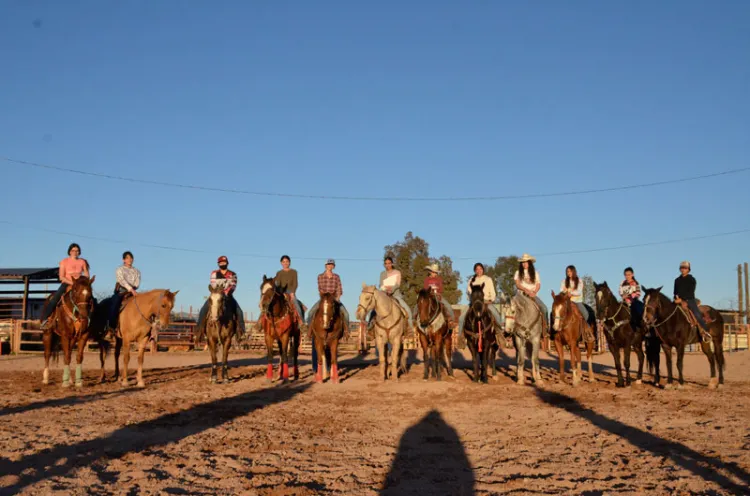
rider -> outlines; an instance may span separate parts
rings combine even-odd
[[[122,254],[123,264],[117,268],[115,273],[116,279],[116,283],[111,303],[108,324],[111,329],[116,329],[118,318],[124,298],[128,294],[135,296],[140,285],[141,275],[140,271],[133,266],[134,256],[129,250]]]
[[[349,314],[345,307],[340,301],[343,291],[341,280],[338,274],[334,274],[335,263],[335,259],[327,259],[325,266],[325,271],[317,276],[318,290],[321,297],[325,293],[329,293],[333,295],[337,302],[339,302],[339,306],[344,322],[345,329],[349,329]],[[312,323],[321,301],[317,301],[308,313],[308,326]],[[312,356],[313,372],[317,372],[317,350],[314,344],[314,335],[312,341]]]
[[[680,269],[681,275],[675,279],[674,286],[674,299],[675,303],[679,304],[683,301],[685,301],[701,327],[704,334],[704,339],[706,339],[709,328],[705,321],[696,301],[695,292],[697,281],[690,273],[692,267],[688,261],[683,261],[680,265]]]
[[[299,328],[301,332],[307,332],[307,326],[304,320],[304,311],[301,303],[296,297],[296,291],[298,287],[298,274],[296,270],[290,268],[291,260],[288,255],[283,255],[280,260],[282,267],[276,274],[274,280],[276,284],[281,287],[285,287],[286,296],[291,308],[293,309]]]
[[[576,304],[583,318],[586,322],[590,322],[592,314],[589,307],[583,303],[583,297],[584,283],[582,279],[578,276],[576,267],[573,265],[569,265],[566,269],[566,278],[561,282],[560,293],[567,293],[570,297],[571,301]]]
[[[412,318],[411,311],[404,299],[400,287],[402,280],[402,275],[400,271],[394,268],[393,258],[387,255],[384,259],[384,264],[385,270],[381,272],[379,279],[379,286],[380,290],[393,297],[406,312],[408,323],[407,329],[412,329]]]
[[[439,298],[444,317],[450,329],[454,326],[454,314],[449,302],[445,298],[443,295],[443,280],[439,273],[439,268],[438,264],[434,263],[427,266],[426,269],[428,276],[424,281],[423,288],[432,290]]]
[[[68,257],[64,258],[59,264],[59,278],[62,282],[60,286],[47,304],[43,309],[41,317],[41,329],[46,329],[50,323],[50,318],[53,314],[60,300],[65,293],[73,284],[74,280],[83,275],[90,278],[89,265],[85,259],[80,258],[81,250],[80,246],[76,243],[71,243],[68,248]]]
[[[635,278],[632,267],[627,267],[624,271],[624,279],[619,288],[619,293],[623,301],[631,310],[631,328],[634,330],[640,327],[643,318],[644,308],[643,302],[640,300],[641,294],[641,286]]]
[[[517,289],[534,299],[542,315],[544,324],[543,328],[545,333],[549,328],[549,312],[546,306],[537,295],[541,287],[540,277],[534,266],[536,259],[528,254],[524,254],[519,261],[519,267],[514,275],[514,279]]]
[[[494,281],[488,276],[484,274],[484,264],[477,262],[473,266],[474,274],[468,281],[467,286],[467,295],[472,294],[472,286],[480,286],[484,284],[483,292],[484,300],[495,322],[496,331],[502,329],[502,318],[498,309],[494,304],[497,297]],[[465,319],[468,312],[468,306],[462,313],[459,319],[459,334],[463,333]]]
[[[236,273],[228,269],[229,262],[227,257],[222,255],[217,260],[219,269],[212,271],[210,278],[210,283],[211,287],[215,288],[219,286],[223,286],[223,291],[227,298],[226,306],[230,309],[234,306],[235,314],[239,327],[240,332],[243,336],[245,332],[244,321],[244,315],[238,303],[233,296],[237,283],[238,278]],[[205,318],[209,308],[209,302],[207,299],[199,312],[198,327],[198,336],[202,336],[205,325]]]

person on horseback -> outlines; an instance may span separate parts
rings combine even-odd
[[[59,264],[59,278],[62,283],[44,308],[40,319],[42,323],[40,329],[45,330],[50,325],[51,321],[50,317],[54,314],[56,308],[62,297],[73,284],[73,281],[82,275],[90,278],[89,264],[85,259],[80,258],[81,250],[80,246],[76,243],[71,243],[68,248],[68,257],[64,258]]]
[[[443,280],[439,273],[439,268],[438,264],[434,263],[427,266],[428,277],[425,278],[423,286],[424,289],[429,289],[437,295],[442,307],[444,317],[450,329],[454,326],[454,314],[450,304],[443,295]]]
[[[624,271],[624,279],[620,285],[619,289],[619,293],[623,301],[631,309],[631,328],[634,330],[641,326],[642,318],[643,320],[644,304],[640,299],[642,290],[640,285],[634,276],[634,272],[632,267],[627,267]]]
[[[684,301],[694,316],[700,327],[705,341],[710,339],[710,335],[707,336],[709,329],[708,325],[704,319],[696,299],[695,294],[697,283],[696,279],[690,274],[691,270],[691,265],[687,260],[680,263],[680,269],[681,275],[675,279],[674,286],[674,299],[675,303],[680,304]]]
[[[296,318],[300,332],[307,332],[307,325],[304,321],[304,311],[301,303],[296,297],[296,291],[298,287],[298,274],[296,270],[290,268],[291,260],[288,255],[283,255],[280,260],[282,267],[276,274],[274,280],[277,285],[285,288],[286,296],[292,310]]]
[[[394,268],[393,258],[387,255],[384,259],[384,264],[385,270],[381,272],[379,279],[379,288],[386,293],[395,299],[404,310],[406,314],[408,322],[407,329],[412,330],[412,316],[411,311],[404,299],[400,287],[402,280],[402,275],[400,271]]]
[[[227,298],[226,306],[229,311],[234,310],[235,315],[238,323],[238,328],[241,335],[245,335],[244,316],[243,311],[233,295],[237,285],[238,279],[236,273],[228,269],[229,262],[227,256],[220,256],[217,260],[219,269],[212,271],[210,278],[210,285],[215,288],[221,286]],[[207,299],[199,313],[197,332],[197,336],[203,336],[205,329],[205,320],[209,307],[209,302]]]
[[[528,254],[524,254],[519,261],[519,267],[514,276],[514,280],[518,291],[522,292],[534,300],[542,315],[544,324],[544,332],[546,333],[549,328],[549,313],[548,309],[541,299],[537,296],[541,286],[541,282],[540,277],[534,266],[536,259]]]
[[[134,256],[129,250],[122,254],[123,264],[117,268],[115,274],[116,278],[116,282],[110,308],[108,323],[109,328],[114,331],[117,327],[117,322],[124,298],[129,294],[135,297],[140,284],[141,278],[141,274],[139,270],[133,266]]]
[[[338,274],[334,274],[335,263],[335,259],[327,259],[325,266],[325,271],[317,276],[319,296],[321,296],[326,293],[331,293],[339,304],[339,308],[344,321],[345,329],[349,329],[349,314],[344,305],[340,301],[343,291],[341,280]],[[310,310],[307,317],[308,327],[310,327],[317,312],[320,303],[319,299]],[[317,366],[318,362],[316,349],[313,335],[312,342],[312,358],[313,372],[317,372]]]
[[[499,311],[494,303],[497,297],[497,295],[494,281],[488,276],[484,274],[484,265],[478,262],[474,264],[474,275],[468,280],[467,287],[467,295],[471,295],[472,291],[472,286],[480,286],[484,284],[483,292],[484,300],[491,315],[494,321],[496,332],[502,329],[502,318]],[[465,319],[468,312],[468,308],[464,309],[459,318],[459,334],[463,333]]]
[[[569,265],[566,269],[566,277],[561,283],[560,292],[568,294],[572,302],[576,305],[585,321],[588,322],[594,313],[593,309],[592,309],[583,303],[583,297],[584,283],[582,279],[578,276],[576,267],[573,265]]]

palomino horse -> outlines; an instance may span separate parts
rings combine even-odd
[[[310,332],[313,337],[317,353],[317,369],[314,382],[322,383],[329,375],[326,351],[330,351],[330,377],[332,383],[339,384],[339,376],[337,360],[337,352],[339,340],[344,336],[347,330],[345,320],[341,310],[341,305],[331,293],[322,293],[317,311],[310,324]]]
[[[473,381],[487,383],[487,367],[491,368],[492,377],[495,377],[496,369],[495,356],[498,349],[492,316],[484,299],[484,283],[480,285],[472,285],[469,308],[464,320],[463,332],[472,356],[474,374]]]
[[[406,355],[403,351],[403,345],[402,340],[405,333],[408,321],[397,301],[384,292],[373,286],[368,286],[363,283],[355,318],[361,321],[365,320],[371,311],[375,311],[374,327],[379,360],[381,381],[385,381],[387,377],[386,370],[387,363],[386,350],[387,343],[391,345],[390,376],[397,381],[399,377],[399,369],[406,372]]]
[[[454,377],[451,364],[452,350],[452,330],[448,325],[443,313],[441,303],[435,293],[428,289],[421,289],[418,295],[417,306],[416,325],[424,356],[424,380],[428,380],[431,370],[435,378],[439,381],[441,380],[441,365],[444,365],[449,376]]]
[[[589,381],[594,383],[595,379],[593,369],[592,357],[595,340],[593,331],[581,314],[578,308],[572,301],[568,293],[561,293],[556,295],[552,290],[553,304],[552,310],[553,320],[553,328],[555,332],[554,340],[559,361],[560,382],[565,382],[564,346],[568,346],[570,353],[570,363],[572,374],[572,385],[577,387],[582,376],[581,365],[581,353],[578,342],[582,337],[586,347],[587,355]]]
[[[123,352],[123,366],[121,380],[123,387],[128,385],[128,371],[131,343],[138,343],[137,387],[146,387],[143,378],[143,365],[146,346],[154,331],[165,329],[169,326],[171,312],[174,306],[176,296],[179,291],[171,292],[167,289],[156,289],[145,292],[139,293],[124,302],[124,307],[120,313],[115,350],[115,360],[118,360],[121,348]]]
[[[688,319],[686,313],[691,310],[684,310],[677,304],[661,293],[661,287],[653,289],[645,289],[644,312],[643,320],[646,325],[652,328],[662,343],[662,348],[665,354],[667,367],[667,388],[673,387],[672,359],[672,347],[677,348],[678,389],[684,384],[683,373],[683,362],[685,347],[689,344],[700,343],[702,350],[707,357],[710,365],[711,378],[708,387],[717,388],[716,370],[718,366],[718,385],[722,385],[724,381],[723,373],[725,365],[723,353],[723,319],[720,313],[710,306],[702,306],[701,310],[708,314],[710,322],[708,330],[711,336],[711,340],[706,342],[701,339],[701,334]]]
[[[89,325],[94,303],[92,288],[95,276],[90,279],[83,275],[73,281],[73,285],[63,296],[54,312],[52,320],[53,324],[44,331],[43,337],[45,364],[43,375],[43,384],[49,384],[49,364],[50,356],[54,353],[57,357],[57,348],[61,343],[65,363],[63,373],[62,387],[70,387],[70,364],[73,345],[77,346],[77,361],[75,375],[75,387],[83,387],[82,372],[82,364],[84,353],[89,336]],[[50,304],[48,299],[46,304]]]
[[[227,297],[222,286],[215,286],[209,285],[208,309],[206,314],[205,331],[212,361],[210,382],[215,383],[229,380],[228,369],[228,356],[232,341],[239,328],[239,323],[237,319],[235,309],[228,306],[232,304],[231,298]],[[219,343],[222,347],[222,379],[218,380],[217,354]]]
[[[520,386],[525,384],[524,370],[528,345],[531,344],[531,365],[532,377],[536,385],[542,385],[543,381],[541,377],[539,361],[539,353],[543,332],[543,317],[538,307],[533,300],[524,293],[520,292],[510,299],[510,304],[505,306],[505,320],[506,332],[511,334],[514,339],[514,346],[516,350],[517,368],[516,366],[517,382]]]
[[[632,324],[630,307],[623,302],[617,300],[605,281],[601,284],[594,283],[596,298],[596,313],[603,326],[605,337],[614,359],[617,375],[616,387],[623,387],[631,385],[630,368],[631,350],[636,352],[638,363],[638,370],[635,384],[642,384],[644,361],[643,340],[647,340],[647,347],[656,342],[656,358],[659,358],[658,338],[644,338],[645,334],[644,326],[639,326],[634,329]],[[624,363],[624,381],[623,379],[622,362]],[[658,362],[655,373],[658,378]],[[620,354],[622,350],[622,361]]]
[[[294,380],[299,380],[298,356],[300,341],[300,330],[285,295],[285,288],[276,285],[273,278],[267,278],[264,274],[261,286],[261,320],[264,331],[268,362],[266,378],[268,382],[273,382],[273,352],[274,340],[278,343],[280,355],[280,366],[278,379],[286,383],[289,379],[289,366],[288,361],[290,350],[293,358],[293,366]]]

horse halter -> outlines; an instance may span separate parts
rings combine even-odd
[[[441,305],[436,295],[431,291],[428,297],[428,304],[430,305],[430,309],[434,304],[435,308],[434,312],[429,319],[425,325],[419,318],[418,324],[420,328],[425,329],[436,320],[440,313],[441,309],[440,307]]]
[[[374,309],[375,305],[375,300],[374,296],[375,294],[375,290],[369,291],[363,288],[362,290],[362,294],[365,294],[372,295],[372,299],[370,300],[372,304],[372,308],[368,308],[370,307],[370,303],[368,303],[366,307],[360,303],[358,303],[357,310],[358,313],[360,308],[361,308],[365,314],[370,311]]]
[[[81,316],[80,318],[81,308],[87,309],[88,313],[86,317],[87,321],[87,325],[90,324],[91,318],[91,313],[93,310],[93,298],[91,298],[91,293],[90,288],[86,291],[90,298],[84,299],[86,300],[76,302],[73,298],[73,288],[69,293],[69,300],[74,309],[70,313],[71,317],[74,323],[74,327],[78,327],[76,331],[80,329]]]

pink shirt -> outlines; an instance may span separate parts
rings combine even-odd
[[[60,278],[62,279],[66,276],[72,279],[77,279],[84,271],[86,267],[87,263],[83,258],[74,259],[67,257],[61,261],[61,268],[64,270],[64,274],[60,274]]]

